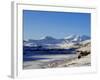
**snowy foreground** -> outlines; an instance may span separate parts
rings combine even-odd
[[[85,66],[90,66],[91,64],[91,58],[90,53],[89,55],[81,57],[79,60],[77,57],[79,55],[68,55],[67,58],[64,58],[64,56],[67,57],[64,55],[57,55],[55,56],[51,55],[53,56],[48,56],[49,58],[52,57],[52,58],[55,57],[57,58],[50,60],[52,59],[42,60],[32,61],[24,62],[23,66],[25,70],[26,69],[38,69],[49,68],[53,68],[66,67],[72,67]],[[58,59],[59,58],[61,59]]]
[[[66,63],[59,65],[61,67],[65,67],[63,66],[68,67],[73,67],[77,66],[75,67],[82,66],[90,66],[91,64],[91,56],[89,55],[86,56],[79,59],[77,58],[70,61]]]

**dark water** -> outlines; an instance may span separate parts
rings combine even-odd
[[[33,61],[37,60],[50,59],[48,58],[40,58],[40,57],[41,56],[46,55],[50,56],[48,55],[55,55],[68,54],[75,54],[75,48],[67,49],[45,49],[41,48],[43,49],[38,48],[28,47],[24,47],[23,50],[23,61]],[[34,57],[35,56],[40,56],[39,57]]]
[[[23,60],[26,61],[32,61],[45,59],[50,59],[48,58],[38,58],[28,57],[24,57]]]

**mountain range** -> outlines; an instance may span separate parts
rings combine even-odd
[[[47,36],[43,38],[38,40],[30,39],[27,41],[24,40],[23,46],[24,44],[24,46],[33,47],[41,46],[45,48],[69,48],[75,45],[76,46],[80,44],[81,44],[85,43],[90,42],[90,37],[85,35],[80,35],[82,36],[78,35],[70,35],[66,37],[61,39],[57,39],[50,36]]]

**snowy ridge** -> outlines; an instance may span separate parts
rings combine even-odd
[[[45,48],[69,48],[77,44],[85,44],[89,42],[90,42],[90,37],[83,35],[82,36],[76,35],[70,35],[62,39],[58,39],[48,36],[45,37],[39,40],[31,40],[33,39],[26,41],[25,40],[23,45],[25,46],[32,47],[34,47],[41,46]]]

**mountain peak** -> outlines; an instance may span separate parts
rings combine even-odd
[[[91,38],[85,35],[70,35],[66,37],[63,39],[74,41],[82,41],[90,39]]]

